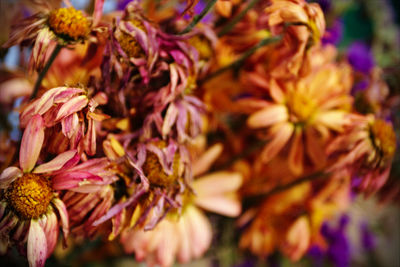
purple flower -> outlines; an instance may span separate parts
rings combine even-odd
[[[349,47],[347,55],[349,62],[355,70],[365,74],[368,74],[374,66],[375,65],[373,56],[369,47],[365,44],[361,42],[355,42]]]
[[[365,222],[361,224],[361,240],[363,248],[368,251],[372,251],[375,247],[376,245],[375,238],[373,234],[369,228],[366,222]]]
[[[326,242],[328,243],[328,247],[326,251],[324,251],[320,248],[316,246],[312,246],[308,252],[312,259],[315,266],[323,266],[324,259],[329,259],[335,266],[340,267],[345,267],[350,266],[350,245],[345,232],[345,229],[349,221],[348,215],[343,215],[340,219],[339,224],[337,228],[330,226],[326,223],[323,224],[321,228],[321,233],[325,238]]]
[[[324,45],[329,44],[337,45],[342,39],[343,35],[343,23],[341,20],[337,19],[332,26],[327,29],[322,39],[322,42]]]

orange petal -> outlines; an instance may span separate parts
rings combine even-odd
[[[290,123],[281,123],[272,127],[270,132],[272,136],[272,140],[265,146],[261,154],[261,157],[264,162],[268,162],[278,154],[286,144],[292,135],[292,134],[294,130],[294,126]]]
[[[294,137],[289,154],[288,163],[289,161],[289,166],[293,174],[298,175],[300,175],[303,171],[303,159],[304,149],[302,135],[302,129],[298,127],[296,127],[294,135]]]
[[[288,118],[288,113],[286,108],[284,105],[280,105],[276,104],[278,105],[272,105],[268,107],[264,108],[259,111],[258,111],[253,114],[248,118],[247,123],[250,128],[260,128],[267,127],[280,122],[286,121]]]

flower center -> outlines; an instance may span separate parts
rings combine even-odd
[[[48,22],[51,29],[58,35],[75,40],[85,37],[89,32],[90,24],[87,18],[83,14],[80,10],[77,10],[72,7],[67,8],[61,8],[51,11],[49,17]]]
[[[212,50],[211,45],[209,40],[208,40],[204,37],[197,35],[195,35],[188,40],[190,45],[192,45],[198,51],[200,58],[200,59],[204,59],[206,60],[212,57]]]
[[[175,153],[173,161],[173,173],[170,175],[166,174],[161,164],[157,155],[152,152],[147,151],[147,155],[146,160],[142,167],[144,173],[151,183],[154,185],[167,187],[175,183],[175,182],[179,177],[179,166],[180,158],[179,153]],[[166,145],[164,143],[157,144],[157,146],[161,147]]]
[[[382,153],[382,157],[386,159],[390,159],[394,155],[395,151],[396,143],[396,137],[392,125],[380,119],[376,119],[372,125],[370,126],[371,136],[374,146]]]
[[[309,120],[314,112],[316,108],[316,104],[315,101],[304,95],[296,92],[291,92],[293,93],[289,95],[287,104],[292,122],[296,123],[298,122],[303,123]]]
[[[46,212],[49,205],[53,197],[53,191],[48,180],[44,177],[40,175],[28,173],[17,179],[9,186],[5,193],[5,197],[7,201],[14,210],[21,218],[26,219],[38,218],[38,217]]]
[[[136,38],[126,32],[120,31],[120,35],[117,38],[118,41],[121,47],[128,57],[138,57],[142,56],[144,51],[136,39]],[[134,19],[129,21],[136,27],[144,31],[145,31],[144,25],[141,21]]]

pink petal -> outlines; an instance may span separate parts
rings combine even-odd
[[[53,88],[47,91],[39,98],[38,102],[33,105],[34,107],[34,113],[37,114],[43,115],[46,112],[53,106],[54,102],[54,97],[58,94],[59,94],[65,90],[66,90],[66,87],[55,87],[57,88]]]
[[[51,211],[40,217],[39,222],[39,223],[43,230],[45,234],[47,242],[47,253],[46,258],[50,256],[54,250],[56,244],[58,239],[59,230],[58,226],[58,222],[56,214],[52,211]]]
[[[228,195],[200,197],[195,198],[196,205],[208,211],[214,212],[221,215],[232,217],[238,216],[241,212],[241,203],[237,195],[232,194]]]
[[[53,184],[53,189],[58,190],[72,189],[73,188],[78,187],[83,184],[99,181],[103,181],[103,180],[100,176],[94,175],[91,173],[83,171],[78,172],[78,171],[74,172],[69,172],[56,175],[52,180]]]
[[[28,236],[27,247],[27,255],[30,267],[40,267],[44,266],[46,260],[47,252],[47,242],[46,237],[44,231],[37,220],[31,220],[30,225]]]
[[[68,214],[67,210],[63,201],[57,198],[54,198],[53,201],[52,201],[58,212],[59,216],[61,220],[61,223],[63,234],[64,247],[66,247],[66,243],[69,232],[69,221]]]
[[[33,171],[33,173],[46,173],[58,170],[60,169],[67,163],[77,155],[77,151],[75,150],[69,150],[71,151],[67,151],[60,154],[50,161],[46,163],[40,165],[36,167]]]
[[[58,112],[56,117],[55,120],[59,120],[68,116],[83,109],[83,108],[87,106],[88,102],[88,98],[84,95],[80,95],[72,98],[67,102],[63,104]]]
[[[62,129],[63,134],[70,139],[78,130],[79,124],[79,119],[77,113],[73,113],[65,118],[61,121]]]
[[[200,210],[193,206],[189,206],[186,211],[187,213],[186,215],[188,220],[189,230],[193,246],[192,247],[192,255],[196,258],[200,257],[209,247],[211,243],[212,235],[212,230],[210,223],[207,218]]]
[[[85,152],[86,151],[88,155],[94,155],[96,152],[96,128],[95,126],[96,122],[92,119],[88,121],[88,129],[84,139]]]
[[[103,11],[104,0],[95,0],[93,15],[93,26],[95,26],[100,22]]]
[[[28,123],[23,135],[21,143],[20,152],[19,156],[20,166],[25,173],[31,171],[35,165],[39,156],[43,144],[44,138],[44,123],[43,118],[39,115],[34,115]]]
[[[192,243],[190,239],[189,229],[187,221],[185,217],[186,216],[182,216],[179,220],[177,224],[177,228],[179,239],[179,245],[177,255],[177,257],[180,263],[186,263],[190,261],[192,254],[191,256],[192,246],[191,248]]]
[[[164,137],[169,134],[170,131],[172,126],[175,122],[178,115],[178,110],[176,106],[172,103],[168,108],[165,116],[162,128],[162,134]]]
[[[248,118],[247,123],[250,128],[261,128],[270,126],[280,122],[286,121],[288,118],[288,113],[286,107],[282,105],[272,105],[254,113]]]
[[[23,174],[21,170],[18,168],[13,166],[7,168],[1,173],[0,178],[0,187],[1,189],[5,189],[17,178],[22,176]]]
[[[48,27],[45,27],[40,30],[35,42],[32,52],[31,60],[30,64],[32,69],[40,71],[42,70],[44,66],[49,45],[54,35],[53,34],[49,29]]]

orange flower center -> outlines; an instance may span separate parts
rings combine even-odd
[[[171,185],[175,183],[175,182],[179,177],[178,171],[180,158],[179,153],[174,154],[173,168],[173,172],[171,175],[167,175],[164,170],[161,164],[157,155],[153,153],[148,151],[147,154],[146,160],[142,167],[144,173],[149,180],[151,184],[158,186],[162,186],[166,187]],[[161,148],[166,146],[164,142],[160,142],[155,145]]]
[[[38,218],[38,217],[46,212],[49,205],[53,197],[53,191],[48,180],[44,177],[40,175],[28,173],[17,179],[9,186],[5,193],[5,197],[7,201],[14,210],[21,218],[26,219]]]
[[[316,104],[314,100],[303,94],[298,93],[294,91],[289,96],[287,100],[287,104],[290,115],[290,118],[292,122],[296,123],[298,122],[303,123],[309,120],[315,111],[316,107]]]
[[[51,11],[49,17],[48,22],[50,27],[56,34],[70,39],[77,40],[86,36],[89,32],[90,28],[90,24],[87,18],[83,14],[80,10],[77,10],[72,7],[67,8],[61,8]]]
[[[396,146],[396,137],[392,125],[380,119],[376,119],[370,128],[372,141],[373,141],[374,146],[382,153],[382,157],[388,159],[392,157],[394,155]]]
[[[138,57],[142,56],[144,52],[142,48],[138,42],[137,42],[136,38],[129,34],[125,32],[121,31],[119,36],[117,38],[119,43],[121,47],[127,55],[129,57]],[[130,21],[133,25],[142,30],[145,31],[144,25],[141,21],[134,19]]]

